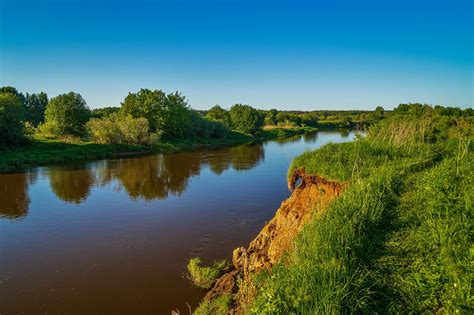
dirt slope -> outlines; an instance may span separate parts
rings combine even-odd
[[[329,202],[340,195],[343,185],[334,181],[330,181],[318,176],[310,176],[305,174],[304,170],[295,170],[289,182],[289,188],[293,191],[291,196],[281,204],[272,220],[267,223],[247,248],[241,247],[233,250],[233,269],[217,280],[214,286],[204,298],[209,300],[224,294],[232,294],[234,304],[230,313],[238,314],[243,312],[242,305],[250,298],[248,290],[239,290],[237,283],[240,278],[240,287],[250,288],[249,275],[271,267],[280,260],[283,254],[290,249],[296,236],[307,222],[317,213],[323,211]]]

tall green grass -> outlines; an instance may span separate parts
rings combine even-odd
[[[454,119],[427,115],[417,119],[410,117],[396,117],[386,120],[374,128],[366,139],[359,139],[352,143],[330,144],[314,152],[307,152],[294,160],[289,173],[298,168],[304,168],[307,174],[314,174],[349,183],[341,196],[332,202],[323,213],[305,227],[296,240],[294,248],[284,260],[267,272],[255,277],[257,291],[250,313],[263,314],[416,313],[472,313],[474,309],[472,294],[473,215],[474,175],[472,140],[472,125]]]

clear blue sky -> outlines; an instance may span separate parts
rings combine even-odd
[[[390,109],[402,102],[420,102],[465,107],[473,107],[473,0],[395,0],[245,1],[218,0],[213,1],[89,0],[0,0],[0,85],[12,85],[24,92],[46,91],[50,97],[73,90],[83,95],[91,108],[118,105],[128,93],[142,87],[182,92],[194,108],[205,109],[215,104],[227,107],[235,103],[247,103],[259,108],[300,109],[372,109],[378,104]]]

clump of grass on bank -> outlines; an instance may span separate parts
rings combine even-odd
[[[428,107],[423,112],[398,114],[375,126],[367,138],[344,144],[330,144],[314,152],[308,152],[295,159],[290,169],[304,168],[307,174],[315,174],[350,183],[341,196],[333,201],[322,215],[306,226],[296,240],[294,248],[285,260],[257,278],[257,292],[250,313],[263,314],[403,313],[473,313],[474,307],[471,290],[473,274],[472,269],[474,205],[474,159],[472,122],[461,118],[436,116]]]
[[[229,267],[229,263],[226,259],[216,261],[210,266],[203,266],[201,262],[200,258],[196,257],[190,260],[187,267],[188,271],[188,276],[191,281],[198,287],[204,289],[209,289],[219,276],[223,274]]]
[[[210,301],[206,300],[202,302],[199,306],[193,313],[195,315],[219,315],[226,314],[231,302],[231,296],[226,294],[227,295],[222,295],[217,298]]]

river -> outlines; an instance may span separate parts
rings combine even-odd
[[[205,292],[191,286],[185,275],[187,260],[198,255],[206,262],[222,258],[231,258],[233,248],[248,245],[267,221],[271,219],[282,201],[290,195],[285,180],[291,159],[309,149],[313,149],[329,142],[340,142],[353,140],[357,132],[346,132],[321,132],[285,139],[218,149],[209,149],[165,155],[154,155],[40,167],[20,172],[0,174],[0,314],[38,313],[97,314],[111,313],[170,314],[171,310],[179,309],[183,315],[188,313],[187,302],[194,309]]]

